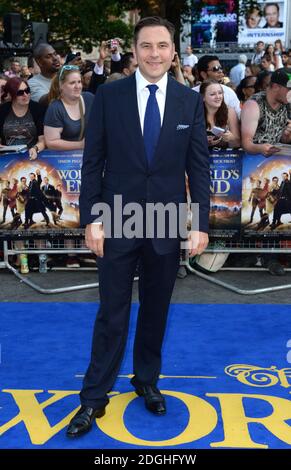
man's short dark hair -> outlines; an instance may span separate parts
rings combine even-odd
[[[122,57],[120,61],[120,71],[122,72],[125,68],[129,68],[131,63],[131,61],[134,57],[133,53],[131,52],[126,52]]]
[[[200,74],[203,70],[203,72],[207,72],[209,63],[210,63],[213,61],[219,61],[219,60],[218,56],[214,55],[205,55],[199,58],[197,65],[197,69],[199,73]]]
[[[33,51],[33,56],[35,59],[36,60],[41,58],[46,52],[47,48],[52,47],[50,44],[46,43],[41,43],[37,45]]]
[[[273,6],[277,8],[278,14],[279,12],[279,7],[278,3],[272,2],[274,3],[269,3],[264,6],[264,17],[266,14],[266,9],[271,6]]]
[[[133,41],[134,39],[134,44],[137,44],[138,36],[141,29],[145,27],[162,26],[166,28],[169,32],[173,43],[174,42],[175,28],[173,24],[166,19],[158,16],[152,16],[150,17],[146,17],[141,19],[136,25],[134,30]]]

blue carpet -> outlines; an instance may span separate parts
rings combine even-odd
[[[98,421],[90,433],[72,442],[66,438],[64,430],[70,418],[79,404],[78,393],[89,359],[91,336],[97,306],[91,303],[6,303],[1,305],[0,322],[1,326],[0,403],[0,448],[85,448],[89,449],[126,448],[289,448],[291,444],[291,405],[290,401],[291,375],[287,344],[291,336],[289,307],[284,305],[203,305],[181,304],[171,306],[168,327],[164,345],[163,376],[158,385],[166,394],[168,413],[162,417],[155,417],[144,409],[142,398],[137,398],[131,388],[128,375],[132,373],[132,349],[137,307],[133,304],[128,345],[119,377],[115,385],[105,417]]]

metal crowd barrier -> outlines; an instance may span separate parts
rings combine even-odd
[[[9,242],[5,241],[3,243],[3,248],[4,260],[0,264],[0,269],[7,269],[13,273],[22,282],[38,292],[42,294],[55,294],[95,288],[99,288],[99,282],[80,284],[70,286],[54,288],[44,288],[31,280],[27,274],[23,275],[10,263],[9,258],[11,256],[21,254],[44,254],[48,255],[55,254],[59,255],[66,254],[91,254],[91,251],[84,246],[84,240],[82,239],[74,240],[75,244],[74,248],[65,246],[64,240],[57,240],[29,240],[28,245],[22,248],[18,247],[14,241]],[[68,271],[76,270],[79,272],[85,269],[83,268],[61,268]],[[98,271],[97,266],[93,268],[84,268],[88,270]],[[51,272],[60,268],[51,268]],[[138,281],[138,276],[133,279]]]
[[[64,242],[59,240],[29,240],[28,245],[21,248],[16,246],[16,243],[12,241],[8,243],[7,241],[3,241],[3,247],[4,261],[0,264],[0,268],[6,268],[25,284],[42,294],[55,294],[80,290],[99,287],[99,282],[87,284],[80,284],[71,286],[55,288],[43,288],[34,282],[26,275],[21,274],[18,270],[11,265],[9,260],[9,256],[21,254],[44,254],[48,255],[53,254],[82,254],[91,253],[89,250],[81,245],[81,241],[76,240],[76,246],[73,248],[65,248]],[[73,269],[67,268],[68,271]],[[97,266],[93,269],[96,270]],[[82,268],[78,268],[79,271]]]
[[[17,269],[12,266],[9,260],[9,256],[15,255],[23,253],[28,254],[44,254],[48,255],[55,254],[87,254],[92,253],[83,244],[83,239],[75,240],[76,244],[75,248],[70,247],[66,248],[63,240],[29,240],[28,245],[21,248],[17,247],[15,242],[3,241],[4,255],[4,261],[0,263],[0,268],[6,268],[25,284],[42,294],[55,294],[99,287],[99,282],[84,284],[79,284],[65,287],[51,288],[43,288],[34,282],[26,275],[21,274]],[[223,240],[218,240],[210,243],[206,251],[208,253],[244,253],[249,254],[253,253],[264,254],[291,254],[291,241],[267,240],[263,241],[259,240],[245,240],[241,241]],[[203,279],[241,295],[252,295],[283,290],[291,288],[291,284],[284,284],[262,288],[250,289],[243,289],[219,279],[212,274],[206,274],[192,267],[188,255],[181,261],[181,265],[184,265],[188,271]],[[221,268],[219,271],[231,270],[236,271],[251,271],[255,270],[262,271],[267,269],[261,268],[226,267],[228,268]],[[69,271],[74,270],[82,271],[82,268],[62,268]],[[50,270],[56,270],[60,268],[53,268]],[[133,279],[138,281],[138,276]],[[97,266],[93,270],[97,270]]]
[[[254,253],[263,254],[291,254],[291,240],[249,240],[238,240],[234,241],[230,240],[219,240],[211,242],[205,252],[210,253],[241,253],[250,254]],[[185,265],[190,272],[201,278],[241,295],[253,295],[284,290],[291,288],[291,284],[283,284],[275,286],[270,286],[265,288],[247,289],[243,289],[214,277],[213,274],[207,274],[197,270],[190,265],[189,257],[188,259],[186,256]],[[222,268],[217,272],[222,271],[230,270],[237,271],[267,271],[267,269],[261,268],[246,268],[229,267],[225,268]]]

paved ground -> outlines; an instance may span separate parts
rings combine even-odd
[[[291,289],[255,295],[240,295],[213,284],[190,273],[184,280],[177,279],[172,299],[172,303],[219,303],[230,304],[237,303],[241,304],[245,303],[290,304]],[[40,294],[16,278],[12,273],[3,269],[0,273],[0,302],[98,302],[99,295],[98,288],[82,290],[73,292],[50,295]],[[273,277],[267,271],[255,272],[221,271],[212,276],[244,289],[251,289],[291,284],[291,271],[283,277]],[[52,271],[45,274],[34,272],[27,274],[28,278],[44,288],[53,288],[81,284],[92,283],[98,281],[98,274],[94,271]],[[138,302],[137,282],[133,290],[133,301]]]

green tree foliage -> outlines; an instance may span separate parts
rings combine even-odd
[[[48,22],[49,25],[50,41],[63,41],[67,44],[83,48],[86,52],[90,52],[91,48],[99,43],[102,39],[109,39],[113,37],[121,37],[128,43],[132,34],[132,28],[123,21],[124,7],[123,2],[119,2],[115,0],[84,0],[80,1],[56,0],[1,0],[0,5],[0,16],[10,12],[17,12],[22,14],[25,20],[40,22]]]
[[[26,20],[49,23],[50,41],[55,42],[63,41],[67,44],[82,47],[85,51],[90,52],[92,46],[98,45],[101,40],[116,37],[123,38],[128,46],[132,35],[132,27],[124,22],[124,12],[133,9],[137,9],[142,17],[153,15],[159,15],[170,20],[176,26],[176,46],[179,47],[179,35],[183,20],[188,20],[191,10],[190,2],[185,0],[89,0],[75,1],[61,0],[0,0],[0,17],[9,12],[20,12]]]

